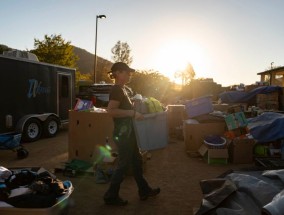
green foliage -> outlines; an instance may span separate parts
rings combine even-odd
[[[129,45],[125,42],[118,41],[115,45],[111,50],[112,54],[113,54],[112,58],[114,62],[123,62],[129,65],[131,64],[133,60],[132,56],[130,56],[131,49],[130,49]]]
[[[43,62],[60,65],[63,66],[74,68],[76,68],[76,63],[79,57],[75,55],[73,51],[73,46],[72,46],[70,41],[67,41],[67,42],[63,39],[61,35],[50,35],[52,36],[45,35],[44,40],[40,41],[39,39],[34,39],[34,50],[29,51],[37,55],[38,59]]]
[[[159,73],[160,72],[149,70],[151,71],[139,71],[134,73],[131,79],[131,82],[128,84],[135,93],[138,93],[144,96],[149,97],[153,97],[157,99],[162,101],[166,100],[169,92],[172,88],[172,86],[168,78]]]
[[[12,49],[7,46],[2,44],[0,44],[0,45],[0,54],[3,54],[4,51],[9,51]]]

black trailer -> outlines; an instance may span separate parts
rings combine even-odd
[[[28,142],[34,141],[43,136],[47,137],[51,137],[55,136],[59,128],[62,123],[68,122],[68,111],[74,107],[75,101],[75,69],[35,61],[22,58],[11,57],[0,54],[0,98],[1,102],[0,109],[0,134],[12,133],[15,132],[22,133],[22,140]]]

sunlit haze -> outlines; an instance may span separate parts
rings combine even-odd
[[[138,70],[156,70],[174,80],[174,72],[184,69],[187,64],[191,63],[196,73],[196,77],[211,78],[216,82],[225,86],[238,83],[250,84],[260,80],[257,73],[268,69],[273,61],[275,66],[280,66],[284,64],[284,30],[282,26],[284,1],[249,0],[154,0],[135,1],[131,0],[85,0],[80,2],[73,0],[30,0],[26,1],[18,0],[0,1],[1,25],[0,43],[16,49],[28,50],[34,48],[34,38],[43,40],[44,35],[59,34],[73,45],[86,50],[94,55],[96,15],[106,15],[106,19],[98,19],[97,54],[106,59],[111,60],[111,49],[118,40],[129,44],[133,58],[132,67]]]
[[[164,75],[168,76],[171,80],[175,79],[174,73],[176,72],[184,70],[188,64],[194,65],[195,69],[200,72],[197,74],[203,77],[207,75],[204,71],[205,71],[206,65],[209,61],[206,56],[206,55],[200,46],[192,41],[188,40],[177,39],[173,40],[167,41],[159,47],[157,49],[154,53],[153,58],[152,64],[158,71],[162,71]]]

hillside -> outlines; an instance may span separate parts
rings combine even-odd
[[[78,70],[83,74],[91,74],[93,77],[94,67],[94,54],[92,54],[85,50],[75,46],[73,46],[74,50],[74,52],[79,58],[78,62],[77,63]],[[108,77],[107,72],[111,70],[110,69],[113,63],[105,59],[98,56],[97,59],[97,66],[96,70],[97,74],[97,80],[100,81],[104,81],[109,82],[110,80]],[[13,49],[15,49],[2,44],[0,44],[0,54],[4,53],[2,52],[4,51]]]
[[[74,52],[79,58],[77,65],[78,65],[79,71],[83,74],[89,74],[87,73],[93,74],[94,68],[94,54],[92,54],[85,50],[75,46],[73,46],[74,50]],[[105,59],[98,56],[97,59],[97,70],[98,74],[96,75],[100,75],[101,72],[106,73],[111,70],[110,69],[113,63]]]

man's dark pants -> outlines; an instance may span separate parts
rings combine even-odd
[[[110,186],[108,190],[103,197],[106,199],[114,199],[118,197],[119,193],[120,185],[129,169],[132,168],[133,175],[138,187],[139,194],[142,195],[148,192],[150,188],[147,182],[143,176],[143,162],[142,157],[139,151],[135,134],[133,129],[129,135],[118,136],[114,135],[114,141],[116,144],[118,152],[118,166],[114,173],[112,177]]]

